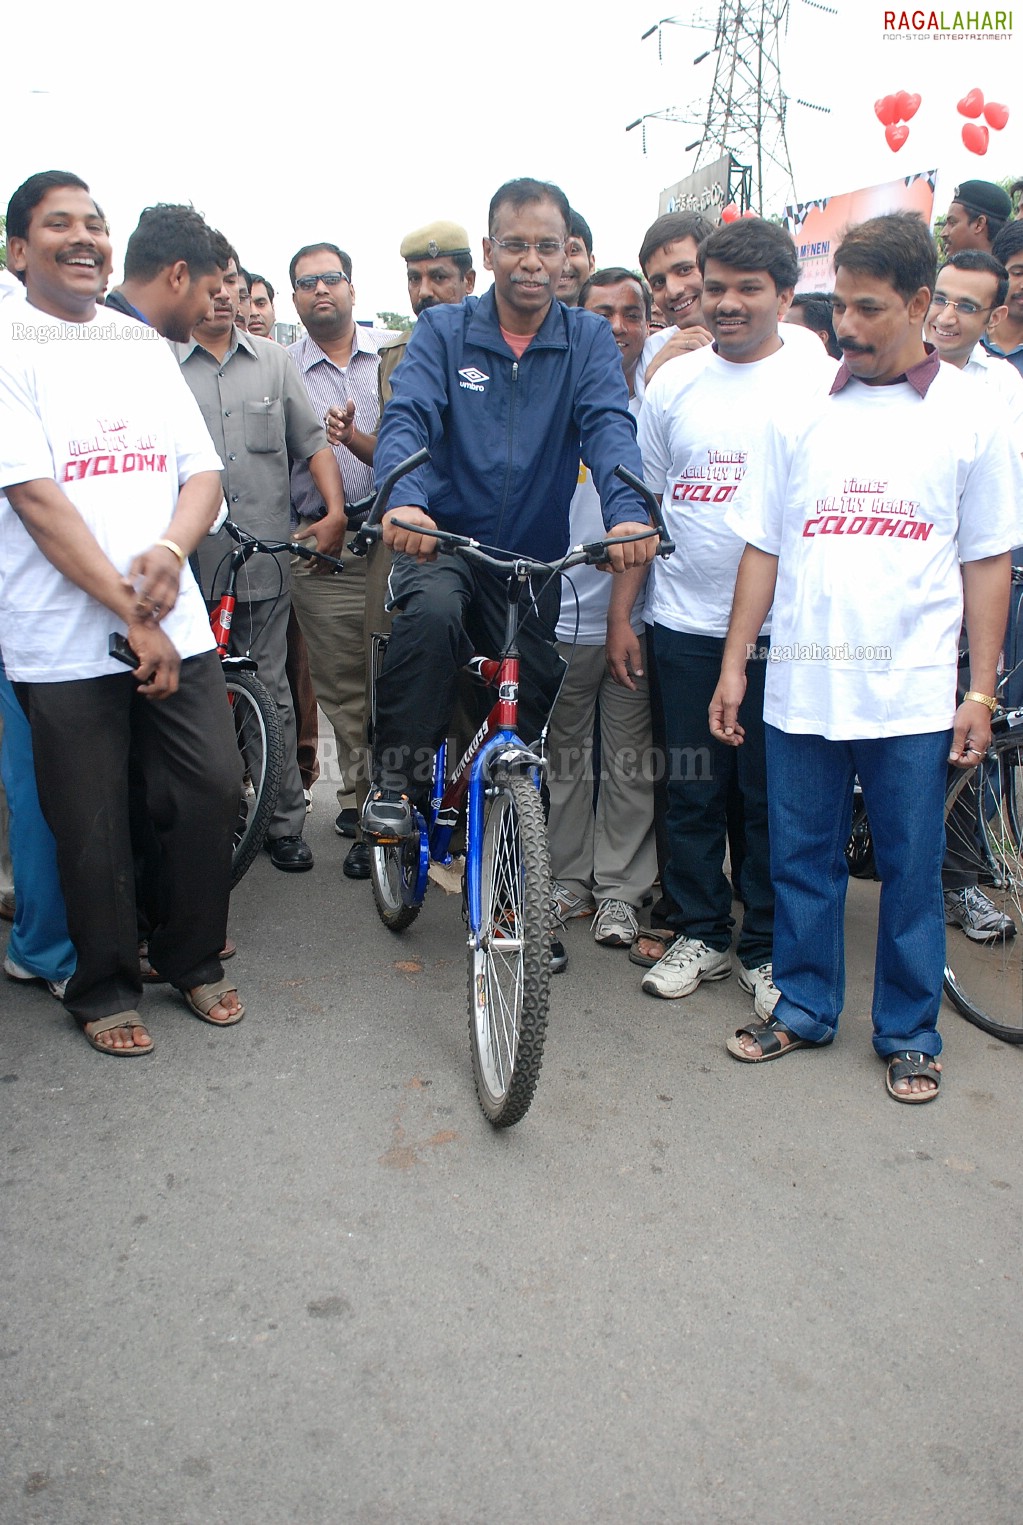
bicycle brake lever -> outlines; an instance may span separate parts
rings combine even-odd
[[[360,557],[365,557],[373,544],[382,538],[382,529],[379,523],[376,524],[364,524],[356,532],[347,545],[347,549],[352,553]]]

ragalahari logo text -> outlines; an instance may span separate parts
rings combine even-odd
[[[1007,41],[1012,37],[1013,10],[946,10],[942,8],[937,10],[884,10],[883,15],[883,33],[885,40],[948,41],[967,41],[972,40]]]

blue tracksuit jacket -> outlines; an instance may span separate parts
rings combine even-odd
[[[563,554],[569,545],[569,505],[577,483],[580,455],[593,472],[608,529],[627,521],[647,522],[647,512],[635,493],[611,474],[622,463],[642,478],[642,464],[618,349],[605,318],[553,302],[542,326],[519,361],[501,336],[493,291],[481,296],[423,311],[392,379],[393,394],[382,415],[373,468],[379,483],[396,464],[425,445],[431,450],[431,463],[399,481],[387,506],[416,505],[428,512],[441,527],[514,552],[549,561]]]

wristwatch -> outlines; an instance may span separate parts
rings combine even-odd
[[[979,703],[985,706],[993,715],[998,706],[998,702],[996,698],[982,693],[978,691],[970,690],[964,696],[964,702],[971,701]]]

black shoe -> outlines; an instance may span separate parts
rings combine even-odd
[[[340,811],[335,822],[335,831],[340,836],[354,839],[357,833],[358,819],[357,809],[351,808]]]
[[[413,836],[416,830],[411,804],[407,794],[397,789],[373,785],[363,808],[361,825],[364,836],[368,841],[383,844],[393,844]]]
[[[274,866],[279,869],[290,872],[299,872],[309,870],[313,867],[314,861],[311,849],[299,835],[268,840],[265,845]]]
[[[350,849],[342,865],[342,871],[345,876],[351,879],[364,880],[370,878],[370,848],[365,842],[355,842]]]
[[[550,973],[555,974],[563,972],[567,969],[568,957],[564,946],[558,938],[552,938],[550,945]]]

